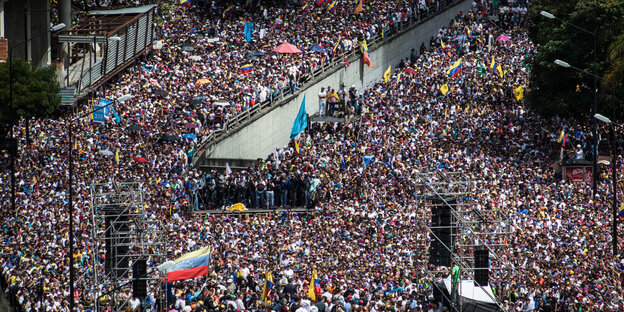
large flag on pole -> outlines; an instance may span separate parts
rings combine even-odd
[[[212,247],[208,246],[186,254],[175,260],[166,262],[158,266],[158,270],[166,274],[167,282],[170,282],[188,279],[206,275],[208,271],[208,267],[212,251]]]
[[[292,126],[291,132],[290,139],[293,139],[307,127],[307,117],[305,105],[305,94],[303,100],[304,101],[302,101],[299,112]]]

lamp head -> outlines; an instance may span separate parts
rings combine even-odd
[[[611,122],[611,120],[605,116],[604,116],[600,114],[594,114],[594,118],[595,118],[603,122],[610,124]]]
[[[557,59],[553,62],[556,64],[562,67],[567,68],[571,67],[569,63],[566,62],[558,59]]]
[[[51,28],[51,31],[54,32],[58,31],[66,27],[66,24],[62,23],[61,23],[57,25],[56,25]]]
[[[126,95],[123,95],[115,99],[119,102],[123,102],[133,97],[131,96],[133,95],[128,94],[124,94]]]
[[[541,11],[540,14],[541,15],[547,18],[551,19],[555,19],[555,16],[554,15],[550,13],[545,11]]]

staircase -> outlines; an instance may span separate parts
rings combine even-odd
[[[76,87],[72,86],[69,87],[61,88],[60,93],[61,98],[61,102],[60,106],[63,107],[73,107],[77,99],[76,96]]]

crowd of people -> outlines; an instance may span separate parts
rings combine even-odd
[[[300,79],[324,57],[331,57],[336,41],[347,41],[336,49],[354,49],[358,40],[377,33],[381,23],[410,19],[421,8],[421,1],[403,2],[370,1],[362,18],[340,19],[339,14],[350,16],[352,3],[340,0],[335,10],[315,6],[303,15],[300,7],[260,8],[241,17],[215,18],[221,10],[209,14],[192,7],[177,12],[182,19],[162,29],[163,48],[147,55],[117,80],[98,92],[98,97],[112,99],[131,93],[133,98],[115,106],[121,118],[96,125],[88,117],[75,122],[74,145],[70,146],[67,132],[69,117],[31,121],[32,142],[25,142],[25,127],[15,127],[21,144],[16,174],[18,207],[2,210],[2,271],[10,290],[25,310],[68,311],[69,256],[74,257],[78,279],[76,296],[81,312],[90,309],[99,288],[88,279],[89,271],[103,255],[90,244],[89,184],[139,180],[144,181],[148,217],[162,219],[168,236],[167,260],[210,244],[214,249],[208,276],[167,285],[166,303],[159,302],[160,283],[151,285],[149,299],[142,302],[123,290],[115,293],[116,303],[128,298],[132,307],[148,309],[165,306],[180,311],[251,311],[264,310],[304,312],[398,311],[441,311],[440,303],[433,299],[433,282],[446,273],[428,264],[427,206],[415,198],[413,187],[415,172],[462,171],[473,180],[473,209],[504,211],[513,229],[504,246],[492,247],[501,260],[493,262],[490,284],[504,308],[521,311],[613,311],[624,309],[621,272],[624,264],[611,255],[609,200],[613,189],[605,169],[594,200],[589,185],[564,182],[552,167],[560,153],[560,130],[583,129],[572,120],[546,120],[526,110],[516,90],[526,90],[529,69],[526,61],[536,52],[523,27],[525,3],[497,8],[504,16],[499,24],[487,21],[488,1],[475,1],[473,10],[462,14],[430,40],[432,44],[400,62],[391,78],[352,96],[341,86],[330,86],[341,104],[357,97],[351,113],[359,116],[354,122],[314,124],[297,138],[253,167],[233,173],[201,172],[189,164],[196,138],[222,125],[237,111],[245,109],[286,81],[291,71]],[[252,207],[312,205],[314,212],[229,216],[203,216],[180,213],[191,206],[194,193],[219,206],[243,201]],[[254,72],[241,74],[238,66],[249,52],[272,47],[286,40],[304,50],[304,56],[267,56],[253,60]],[[68,256],[67,161],[70,149],[75,157],[75,253]],[[10,173],[5,167],[0,178],[2,207],[10,207]],[[242,26],[251,19],[256,29],[267,29],[262,40],[257,32],[245,47]],[[190,42],[201,61],[191,61],[180,46]],[[445,71],[461,57],[461,71],[453,78]],[[267,273],[272,272],[274,287],[262,296]],[[488,37],[505,33],[511,40],[489,42]],[[318,274],[318,289],[308,290],[314,271]],[[308,52],[316,44],[332,48],[322,52]],[[210,95],[196,105],[188,102],[199,95]],[[195,85],[206,73],[212,75],[206,84]],[[587,145],[584,136],[574,136],[575,144]],[[220,35],[220,41],[210,42],[209,31]],[[104,306],[111,304],[111,295],[101,299]],[[502,68],[491,70],[492,57]],[[422,3],[435,10],[439,2]],[[217,99],[229,103],[224,106],[213,105]],[[154,94],[154,89],[165,90],[165,94]]]

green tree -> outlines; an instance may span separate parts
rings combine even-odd
[[[593,77],[569,68],[562,68],[553,63],[555,59],[561,59],[574,66],[590,73],[594,73],[594,49],[593,36],[560,21],[549,19],[540,15],[541,10],[549,12],[562,20],[596,33],[597,49],[597,75],[602,77],[611,64],[608,55],[609,47],[624,31],[624,0],[606,1],[571,0],[567,1],[533,0],[529,11],[531,22],[529,29],[529,36],[539,47],[533,63],[530,82],[531,91],[527,95],[528,102],[531,107],[546,116],[559,115],[586,118],[593,113]],[[598,104],[598,113],[611,113],[611,96],[600,96]],[[621,113],[622,101],[616,100],[616,107]],[[623,99],[618,93],[617,99]]]
[[[21,118],[43,117],[49,115],[57,109],[61,102],[59,91],[60,87],[53,68],[51,67],[40,69],[36,69],[29,63],[20,59],[13,59],[12,70],[13,72],[12,77],[13,81],[12,86],[13,98],[11,103],[10,96],[10,67],[8,62],[0,64],[0,124],[3,126],[15,125],[19,122]]]
[[[624,33],[621,33],[611,44],[609,48],[609,57],[610,65],[608,69],[605,73],[605,79],[615,82],[616,84],[624,82]],[[604,85],[606,86],[606,82]]]

